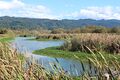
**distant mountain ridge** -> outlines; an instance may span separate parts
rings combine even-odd
[[[112,20],[106,20],[102,19],[102,20],[86,19],[72,20],[67,19],[59,20],[44,19],[32,18],[25,18],[17,17],[13,17],[3,16],[5,17],[0,17],[0,27],[9,28],[37,28],[41,27],[50,29],[53,28],[58,28],[56,27],[60,28],[58,27],[67,28],[75,28],[84,26],[93,25],[98,26],[113,27],[120,27],[120,20],[110,19]]]

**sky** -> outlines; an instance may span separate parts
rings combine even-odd
[[[116,19],[120,20],[120,0],[0,0],[0,16],[4,16],[19,17],[39,18],[57,19]]]

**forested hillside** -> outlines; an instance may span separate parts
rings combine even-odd
[[[13,29],[20,28],[29,28],[29,29],[33,28],[37,28],[41,27],[50,29],[52,28],[56,28],[54,27],[59,28],[61,27],[62,28],[74,28],[81,27],[89,25],[101,26],[110,27],[119,27],[120,25],[120,20],[99,20],[87,19],[71,20],[65,19],[61,20],[57,20],[43,19],[27,18],[13,17],[3,16],[5,17],[0,17],[0,27],[9,28],[7,27],[11,28],[15,28]]]

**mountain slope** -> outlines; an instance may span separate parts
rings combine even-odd
[[[102,26],[109,27],[119,27],[120,25],[120,20],[99,20],[87,19],[71,20],[65,19],[61,20],[57,20],[43,19],[27,18],[13,17],[3,16],[5,17],[0,17],[0,27],[4,27],[9,28],[7,27],[12,28],[37,28],[41,27],[45,28],[49,28],[49,29],[57,27],[69,28],[73,28],[85,26],[90,25]]]

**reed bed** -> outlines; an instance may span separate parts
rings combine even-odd
[[[118,59],[119,58],[117,58],[113,56],[114,60],[106,60],[105,56],[101,55],[103,54],[99,52],[98,53],[100,56],[101,60],[98,59],[94,52],[93,52],[89,49],[92,54],[92,58],[88,58],[89,62],[93,64],[95,68],[96,72],[95,70],[96,74],[93,76],[91,76],[90,75],[89,71],[88,74],[89,76],[85,76],[89,79],[86,80],[90,80],[89,77],[90,78],[94,78],[94,79],[90,79],[92,80],[120,80],[120,63]]]
[[[71,39],[75,37],[81,36],[81,34],[86,34],[87,33],[80,33],[80,34],[76,33],[61,33],[59,34],[40,34],[35,38],[38,39],[58,39],[58,40],[62,39],[66,40]]]
[[[87,71],[85,66],[84,65],[82,61],[81,63],[83,69],[83,71],[82,75],[78,76],[71,76],[65,72],[62,68],[58,68],[55,64],[52,66],[51,67],[53,68],[54,72],[49,71],[47,70],[36,62],[33,62],[29,61],[29,59],[21,57],[18,53],[16,49],[11,49],[9,44],[4,43],[0,43],[0,80],[116,80],[114,79],[119,80],[120,70],[120,66],[119,62],[116,57],[115,59],[111,61],[107,61],[104,56],[100,53],[98,53],[101,57],[101,61],[99,61],[93,51],[88,48],[88,50],[92,53],[93,57],[94,58],[89,58],[88,56],[88,59],[90,71]],[[94,66],[94,74],[90,73],[92,72],[91,66]],[[73,66],[72,68],[74,68]]]
[[[40,65],[39,66],[36,62],[32,62],[25,58],[21,57],[20,53],[19,55],[16,49],[11,49],[9,44],[4,43],[0,43],[0,80],[72,80],[72,78],[65,74],[66,73],[62,70],[59,71],[59,70],[54,73],[52,73],[49,71],[48,71]],[[55,69],[54,67],[53,69]]]
[[[90,34],[92,33],[88,33],[84,34],[80,34],[76,36],[73,36],[75,37],[71,40],[66,42],[61,48],[61,49],[66,50],[74,51],[89,52],[88,48],[90,48],[92,51],[97,52],[97,51],[110,53],[115,54],[119,54],[120,52],[120,35],[116,34],[106,34],[108,33],[104,34],[106,33],[102,34],[95,34],[97,33],[93,34],[94,33]]]
[[[36,39],[57,39],[55,40],[63,39],[67,39],[71,38],[76,35],[78,34],[42,34],[38,36],[37,35]]]

